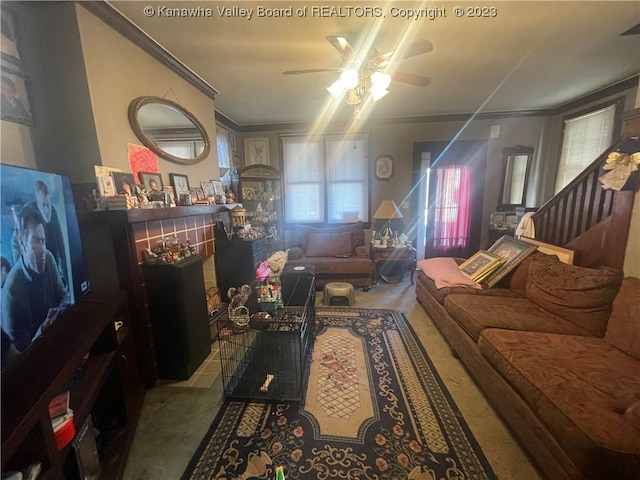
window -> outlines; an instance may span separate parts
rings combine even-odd
[[[599,156],[612,142],[616,108],[617,103],[582,115],[569,118],[564,121],[564,132],[554,194],[558,193]]]
[[[292,136],[283,137],[283,165],[285,192],[285,220],[290,223],[346,223],[358,221],[369,221],[369,160],[368,147],[369,143],[367,135],[356,135],[346,138],[340,135],[326,135],[316,137]]]
[[[231,164],[231,150],[229,142],[229,132],[225,129],[216,124],[216,141],[218,157],[218,164],[221,169],[229,169]]]
[[[442,168],[436,168],[436,192],[435,196],[433,247],[433,251],[445,251],[455,248],[463,248],[467,246],[469,231],[469,221],[471,198],[470,168],[466,166],[450,166]]]

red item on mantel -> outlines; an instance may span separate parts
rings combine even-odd
[[[76,433],[74,422],[74,418],[72,417],[67,420],[65,424],[61,426],[58,430],[54,432],[57,448],[61,450],[70,443],[73,439]]]

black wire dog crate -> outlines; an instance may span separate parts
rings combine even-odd
[[[301,277],[298,287],[306,290],[306,301],[303,305],[285,306],[277,310],[269,321],[251,321],[246,325],[242,322],[234,322],[232,314],[222,316],[217,320],[220,333],[218,337],[225,399],[230,400],[268,402],[290,401],[303,402],[306,383],[307,371],[314,339],[315,310],[313,302],[315,291],[315,281]],[[257,302],[250,300],[248,308],[251,315],[259,310]]]

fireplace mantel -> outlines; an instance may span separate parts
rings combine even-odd
[[[141,377],[148,388],[153,387],[158,379],[157,364],[152,329],[142,265],[144,261],[143,251],[147,249],[152,249],[156,242],[168,237],[176,237],[180,243],[189,242],[205,260],[210,267],[205,273],[205,281],[216,283],[213,261],[206,261],[213,258],[214,248],[214,226],[221,221],[229,228],[231,210],[240,204],[225,204],[223,205],[199,205],[165,208],[137,209],[114,211],[97,211],[89,214],[84,223],[85,229],[95,227],[106,228],[109,233],[102,236],[110,238],[117,274],[118,289],[126,292],[128,297]],[[109,238],[99,240],[109,242]]]

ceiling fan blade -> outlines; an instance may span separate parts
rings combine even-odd
[[[377,64],[382,66],[387,64],[393,55],[399,55],[397,59],[400,60],[409,58],[429,52],[433,50],[433,46],[431,42],[425,39],[421,39],[412,43],[405,48],[400,50],[387,52],[387,53],[374,57],[374,60]]]
[[[394,81],[408,84],[421,87],[425,87],[431,83],[431,78],[426,76],[416,75],[403,72],[396,72],[391,74],[392,80]]]
[[[353,62],[357,60],[357,56],[355,52],[349,43],[345,38],[338,36],[327,36],[326,38],[329,43],[336,48],[343,58],[344,59],[349,62]]]
[[[292,75],[312,73],[338,72],[344,71],[342,68],[314,68],[312,69],[292,70],[283,72],[284,75]]]

